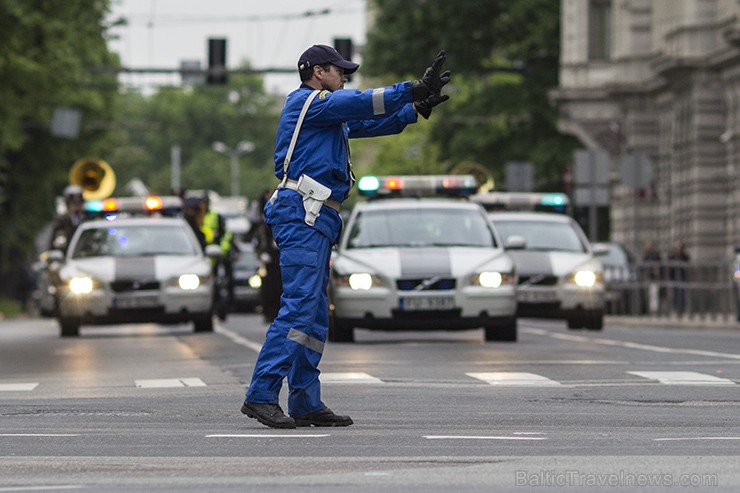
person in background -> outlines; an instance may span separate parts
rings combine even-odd
[[[687,293],[686,284],[688,280],[688,263],[690,259],[688,254],[685,250],[684,244],[680,240],[676,240],[671,253],[668,257],[668,264],[669,277],[672,287],[672,299],[675,312],[679,317],[683,315],[687,307]]]
[[[450,81],[450,72],[440,73],[446,56],[441,51],[420,80],[401,82],[392,86],[361,91],[343,89],[348,75],[355,72],[359,65],[346,60],[331,46],[313,45],[301,55],[297,64],[302,86],[288,95],[278,126],[275,156],[275,175],[282,182],[265,206],[265,223],[271,227],[280,252],[280,267],[283,285],[280,311],[270,327],[254,368],[252,380],[240,411],[268,427],[293,428],[300,426],[348,426],[354,423],[350,416],[337,415],[322,402],[318,367],[327,337],[329,317],[327,292],[331,249],[338,239],[342,228],[340,209],[354,183],[349,147],[349,138],[399,134],[409,124],[417,122],[417,113],[428,119],[434,107],[449,99],[441,94],[441,88]],[[288,417],[279,405],[280,388],[286,376],[289,386]]]
[[[70,240],[76,229],[84,218],[84,201],[82,188],[76,185],[68,185],[63,192],[63,198],[66,209],[67,210],[56,218],[52,226],[52,233],[50,239],[49,250],[55,249],[60,250],[66,253]]]
[[[207,246],[206,238],[201,229],[203,221],[203,209],[201,206],[201,199],[194,197],[189,197],[184,199],[183,200],[183,215],[186,221],[190,226],[197,238],[202,250],[205,250],[206,244]]]
[[[201,198],[200,204],[202,219],[200,227],[206,240],[206,244],[215,244],[221,248],[221,256],[213,259],[214,273],[218,282],[216,284],[214,305],[218,316],[220,320],[225,320],[228,312],[233,303],[234,279],[233,272],[233,256],[238,254],[238,250],[235,244],[232,232],[227,230],[223,216],[210,207],[210,201],[206,192]]]
[[[264,223],[263,211],[272,193],[272,190],[264,190],[261,195],[259,201],[255,201],[256,206],[251,215],[252,227],[248,235],[248,240],[256,242],[256,250],[261,267],[262,285],[260,289],[260,300],[264,320],[269,323],[273,322],[280,309],[280,299],[282,292],[282,282],[279,261],[279,250],[273,237],[271,228]]]
[[[643,266],[641,279],[647,283],[647,288],[642,294],[643,304],[642,313],[649,313],[654,314],[658,312],[660,308],[660,291],[661,271],[661,256],[652,239],[645,242],[642,259]]]

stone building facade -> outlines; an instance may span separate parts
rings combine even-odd
[[[561,66],[559,87],[551,92],[551,99],[559,110],[561,131],[575,135],[587,149],[610,152],[610,208],[611,240],[623,243],[640,258],[642,245],[648,240],[654,240],[663,254],[668,253],[675,240],[683,241],[692,260],[711,261],[729,259],[740,241],[740,0],[562,0]],[[620,176],[620,163],[630,154],[647,156],[652,163],[653,184],[637,189],[625,186]]]

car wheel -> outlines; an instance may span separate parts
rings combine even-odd
[[[200,315],[193,319],[194,325],[194,332],[213,332],[214,327],[212,313],[207,313],[209,314]]]
[[[567,326],[569,330],[575,330],[583,328],[584,325],[582,320],[583,320],[581,316],[577,315],[573,315],[567,318]]]
[[[79,336],[80,322],[79,318],[71,317],[59,317],[60,333],[60,337],[75,337]]]
[[[487,341],[498,341],[515,342],[517,339],[517,321],[516,317],[511,317],[511,318],[502,323],[497,324],[484,327],[485,339]]]
[[[586,329],[591,330],[602,330],[604,322],[604,312],[601,310],[592,310],[584,313],[584,324]]]
[[[354,328],[346,322],[338,320],[334,316],[330,316],[328,335],[328,340],[331,342],[355,342],[354,335]]]

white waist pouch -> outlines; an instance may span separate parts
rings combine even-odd
[[[321,208],[326,200],[331,196],[331,189],[325,186],[303,173],[299,179],[295,190],[302,196],[305,213],[304,220],[307,225],[313,226],[320,213]]]

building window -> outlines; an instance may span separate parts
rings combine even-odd
[[[611,36],[612,32],[611,19],[611,0],[589,0],[588,50],[589,60],[605,60],[609,59],[611,50]]]

